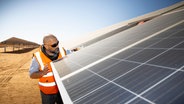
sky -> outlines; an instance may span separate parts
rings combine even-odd
[[[42,44],[42,40],[45,35],[50,34],[54,34],[58,39],[64,43],[72,44],[72,41],[77,39],[82,36],[88,35],[88,34],[105,27],[137,17],[147,13],[167,7],[183,0],[0,0],[0,42],[12,37],[16,37],[38,43],[38,44]]]

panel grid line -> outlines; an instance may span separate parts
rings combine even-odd
[[[174,68],[163,66],[153,64],[145,63],[143,64],[145,65],[152,66],[162,68],[171,70],[176,71],[177,69],[178,68]],[[141,64],[143,63],[135,61],[125,60],[120,60],[122,61],[134,63]],[[182,72],[184,72],[184,70],[179,70]]]

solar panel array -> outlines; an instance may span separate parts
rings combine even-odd
[[[64,102],[68,104],[70,103],[79,104],[140,104],[183,104],[184,102],[184,59],[184,10],[167,14],[163,15],[153,19],[141,25],[136,26],[129,29],[116,34],[110,37],[95,43],[79,51],[68,56],[62,60],[51,63],[56,79],[56,80]]]
[[[107,33],[103,34],[102,35],[95,38],[86,42],[81,44],[80,46],[79,44],[79,48],[81,46],[85,47],[92,44],[96,42],[104,39],[116,34],[120,32],[130,28],[138,24],[136,23],[132,23],[127,25],[126,25],[118,28]]]

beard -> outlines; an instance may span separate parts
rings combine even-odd
[[[57,48],[53,51],[49,51],[54,54],[58,54],[59,52],[59,48]]]
[[[60,53],[59,52],[59,48],[56,48],[55,51],[56,54]]]

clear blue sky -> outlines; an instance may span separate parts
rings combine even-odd
[[[43,36],[49,33],[56,35],[59,39],[61,36],[63,41],[69,41],[71,42],[78,37],[108,26],[142,15],[162,8],[169,6],[183,0],[0,0],[0,41],[6,40],[11,37],[16,37],[24,39],[35,42],[41,44]]]

